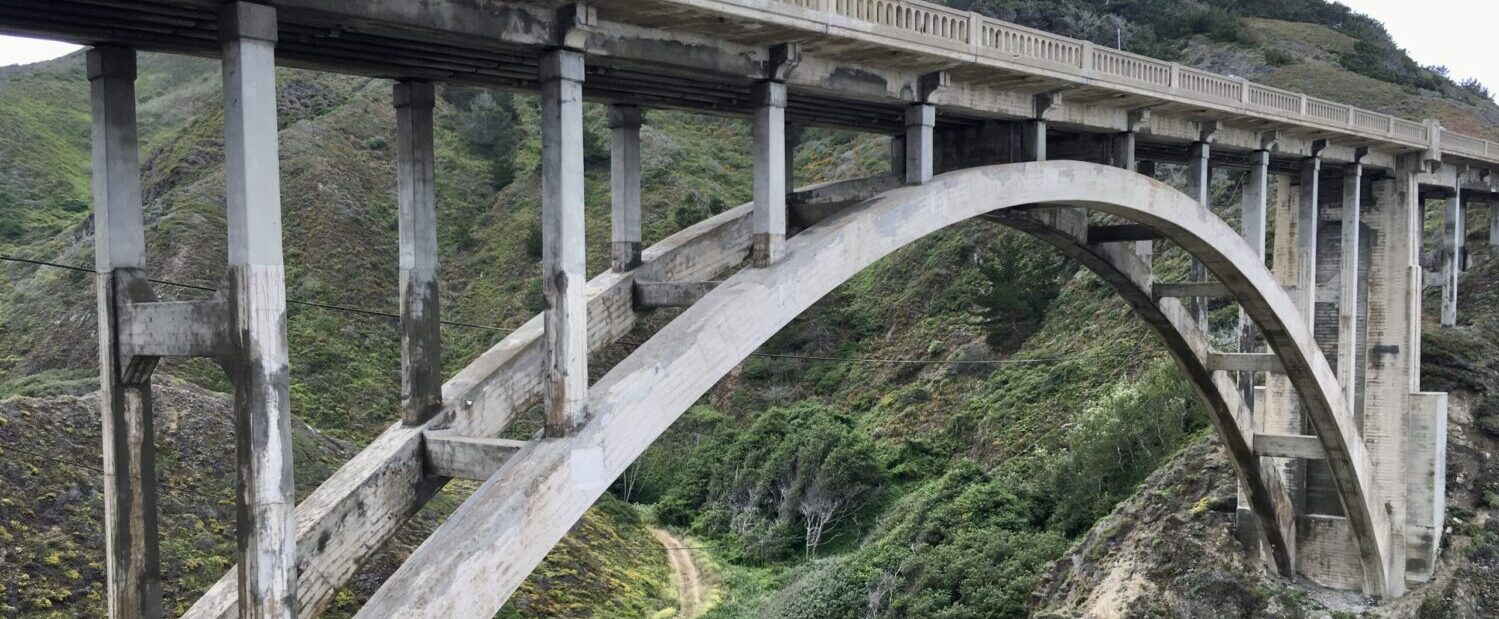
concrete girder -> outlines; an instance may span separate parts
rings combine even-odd
[[[426,615],[490,617],[608,485],[684,411],[752,351],[821,297],[878,259],[937,230],[996,209],[1042,203],[1095,209],[1154,227],[1198,259],[1227,286],[1265,333],[1306,403],[1305,409],[1327,456],[1357,542],[1368,593],[1381,596],[1400,592],[1402,586],[1389,581],[1390,524],[1370,473],[1372,467],[1334,375],[1289,295],[1275,284],[1255,252],[1228,226],[1167,185],[1119,169],[1077,162],[1060,161],[993,166],[945,174],[924,185],[896,189],[797,235],[785,258],[769,267],[741,270],[668,325],[593,385],[588,395],[592,418],[573,436],[529,445],[475,492],[372,597],[358,617]]]

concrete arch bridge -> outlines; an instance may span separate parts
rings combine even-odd
[[[1390,599],[1432,576],[1444,515],[1446,395],[1420,390],[1421,296],[1429,281],[1443,289],[1442,321],[1456,322],[1456,279],[1466,263],[1464,205],[1499,197],[1499,146],[1445,129],[1138,56],[915,0],[677,0],[368,2],[167,0],[0,0],[0,31],[90,43],[96,238],[105,447],[108,598],[112,617],[162,615],[149,378],[160,357],[214,356],[236,390],[239,563],[188,611],[187,617],[316,616],[374,553],[451,478],[484,482],[369,600],[359,617],[490,617],[613,479],[715,382],[805,308],[875,260],[948,225],[980,217],[1038,236],[1100,275],[1154,328],[1202,398],[1239,474],[1241,538],[1279,572]],[[296,506],[293,499],[274,76],[277,63],[393,79],[398,128],[403,379],[401,419]],[[544,292],[548,309],[444,382],[441,375],[433,150],[434,81],[541,93]],[[158,302],[147,279],[134,98],[136,50],[207,55],[223,59],[229,266],[223,295],[203,302]],[[642,249],[640,226],[640,135],[643,107],[682,109],[753,119],[754,201]],[[891,135],[891,175],[795,190],[788,163],[798,126],[831,127]],[[589,280],[583,271],[583,100],[611,105],[612,270]],[[662,306],[687,309],[590,386],[586,356],[630,332],[640,314]],[[1229,169],[1245,180],[1238,230],[1207,209],[1212,169]],[[1240,306],[1237,345],[1219,349],[1205,331],[1208,298],[1228,299]],[[1151,264],[1159,243],[1173,243],[1195,259],[1186,281],[1160,281]],[[1425,199],[1444,197],[1446,225],[1429,275],[1422,221]],[[519,413],[539,402],[546,411],[546,430],[530,442],[496,439]],[[1185,167],[1186,193],[1153,179],[1158,163]],[[1499,209],[1491,208],[1491,238],[1499,240]]]

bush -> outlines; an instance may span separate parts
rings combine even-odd
[[[1273,48],[1265,50],[1265,62],[1271,66],[1278,67],[1288,66],[1299,63],[1300,59],[1296,55],[1289,51],[1277,48]]]

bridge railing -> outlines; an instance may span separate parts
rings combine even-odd
[[[1191,101],[1233,106],[1316,125],[1345,129],[1351,133],[1427,148],[1435,137],[1425,124],[1239,79],[1105,47],[920,0],[719,0],[821,22],[826,25],[893,37],[956,52],[973,54],[976,60],[989,59],[1067,73],[1082,78],[1129,87],[1157,89]],[[1499,162],[1499,146],[1489,141],[1442,130],[1441,145],[1456,154]]]

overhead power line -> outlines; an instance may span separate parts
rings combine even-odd
[[[995,359],[914,359],[859,357],[842,357],[806,354],[755,352],[749,354],[756,357],[854,363],[903,365],[1011,365],[1079,362],[1131,357],[1137,354],[1138,346],[1135,351],[1124,353],[1110,353],[1091,355]],[[398,320],[402,317],[394,313],[308,301],[288,299],[287,303],[328,310]],[[0,260],[93,274],[98,272],[90,268],[0,254]],[[443,325],[509,333],[516,329],[454,321],[441,320]],[[215,288],[160,279],[148,279],[153,283],[163,285],[209,292],[217,292]],[[628,346],[639,347],[643,342],[623,341],[616,342]]]

